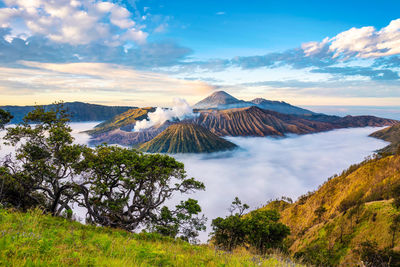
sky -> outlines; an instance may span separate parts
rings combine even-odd
[[[287,1],[254,0],[250,1],[226,0],[213,1],[141,0],[110,1],[82,0],[0,0],[0,105],[21,105],[46,104],[56,101],[79,101],[109,105],[146,106],[171,106],[173,98],[180,97],[193,104],[216,90],[224,90],[240,99],[249,100],[258,97],[274,100],[282,100],[297,105],[384,106],[400,106],[400,26],[400,1],[340,1]]]

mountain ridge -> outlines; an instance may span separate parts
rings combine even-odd
[[[394,216],[399,213],[392,204],[394,195],[393,190],[400,185],[400,155],[379,157],[371,157],[359,164],[352,165],[339,176],[335,175],[329,179],[315,191],[300,196],[296,202],[292,203],[282,200],[272,201],[261,209],[277,209],[281,215],[280,221],[290,227],[291,233],[288,244],[292,255],[304,259],[315,266],[356,266],[357,252],[364,241],[377,242],[378,248],[383,249],[391,246],[394,237],[394,250],[400,253],[400,235],[393,236],[390,231]]]
[[[301,115],[312,114],[316,114],[309,110],[294,106],[288,103],[281,101],[275,101],[269,100],[262,98],[256,98],[250,101],[239,100],[231,95],[224,91],[217,91],[195,104],[193,107],[197,109],[223,109],[242,108],[254,106],[261,108],[278,112],[286,114],[294,114]]]
[[[136,107],[122,106],[109,106],[94,104],[87,103],[76,101],[74,102],[67,102],[63,103],[64,106],[71,115],[70,119],[72,123],[73,122],[96,121],[101,121],[108,120],[119,114]],[[5,106],[0,106],[0,108],[7,111],[11,113],[14,117],[11,121],[11,123],[20,123],[25,115],[35,109],[35,106],[23,106],[7,105]],[[38,105],[40,106],[44,106],[46,111],[56,106],[53,103],[48,105]]]

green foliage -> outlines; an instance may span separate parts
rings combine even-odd
[[[381,267],[400,266],[400,252],[396,252],[389,248],[381,249],[378,248],[378,244],[376,242],[366,241],[362,243],[361,242],[360,247],[357,251],[364,266],[369,267]]]
[[[395,186],[392,191],[393,197],[394,198],[393,205],[396,209],[400,209],[400,184],[396,186]]]
[[[280,248],[284,239],[290,234],[290,229],[285,225],[279,222],[280,215],[277,211],[273,210],[257,210],[250,213],[248,217],[245,218],[246,232],[247,236],[247,240],[260,254],[264,254],[268,248]]]
[[[31,112],[26,115],[22,124],[7,129],[7,135],[3,138],[16,148],[15,160],[10,157],[3,162],[4,171],[7,175],[9,181],[3,181],[6,177],[2,175],[3,183],[7,185],[7,190],[2,193],[7,194],[1,199],[8,201],[14,197],[11,194],[17,190],[26,196],[21,199],[19,205],[25,208],[39,204],[54,215],[59,215],[66,209],[72,209],[68,206],[75,195],[75,186],[74,182],[75,172],[74,167],[81,159],[83,146],[73,144],[73,138],[70,134],[72,130],[67,124],[69,120],[69,116],[64,108],[62,103],[56,103],[53,110],[45,111],[44,107],[38,106]],[[9,203],[15,205],[14,200]],[[36,196],[40,195],[40,199]]]
[[[242,204],[240,200],[236,197],[231,206],[231,215],[224,218],[218,217],[212,221],[212,225],[213,229],[212,236],[214,242],[218,247],[230,251],[240,245],[248,244],[255,248],[258,253],[263,254],[270,248],[281,248],[283,240],[290,232],[289,228],[283,224],[279,222],[279,213],[274,210],[257,210],[250,213],[245,216],[242,216],[243,212],[248,208],[248,204]],[[239,211],[234,214],[232,213],[236,210]]]
[[[303,249],[295,253],[294,256],[296,259],[300,259],[305,262],[314,266],[337,266],[339,262],[342,255],[340,248],[341,244],[337,244],[335,248],[330,246],[326,240],[316,240],[309,245]]]
[[[204,190],[204,184],[192,178],[187,178],[183,164],[168,155],[152,154],[143,154],[135,150],[114,146],[101,145],[94,149],[85,149],[84,154],[84,159],[81,163],[80,167],[82,171],[78,172],[85,178],[85,184],[79,187],[84,198],[78,203],[88,209],[87,220],[104,226],[116,227],[132,231],[141,226],[149,227],[167,235],[176,236],[185,225],[185,238],[192,239],[197,235],[196,229],[203,229],[203,219],[195,217],[202,210],[195,200],[190,200],[183,202],[171,211],[162,205],[176,193],[187,193],[197,190]],[[190,232],[187,224],[193,226]]]
[[[156,232],[166,236],[174,237],[178,237],[186,241],[193,243],[197,242],[196,238],[199,231],[205,231],[206,229],[205,223],[207,219],[204,216],[200,217],[195,216],[201,212],[201,208],[198,204],[197,200],[191,199],[186,200],[188,201],[181,201],[181,203],[174,208],[176,209],[171,211],[168,207],[164,206],[161,210],[159,215],[153,218],[150,228],[153,232]]]
[[[0,130],[3,129],[4,129],[5,124],[6,124],[11,121],[11,120],[13,117],[10,113],[1,109],[0,110]]]

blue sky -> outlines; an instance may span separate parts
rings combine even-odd
[[[392,106],[400,104],[400,28],[400,1],[240,1],[234,0],[200,1],[145,0],[105,1],[99,0],[2,0],[0,6],[0,104],[44,104],[58,100],[139,106],[154,105],[169,106],[173,97],[183,97],[193,104],[215,90],[224,90],[240,98],[248,100],[257,97],[286,101],[299,105],[385,105]]]

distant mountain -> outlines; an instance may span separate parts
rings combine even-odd
[[[314,112],[301,108],[294,106],[282,101],[274,101],[268,100],[261,98],[257,98],[251,101],[240,100],[232,96],[224,91],[217,91],[212,94],[199,102],[193,106],[196,109],[217,109],[224,110],[222,109],[240,108],[247,107],[256,106],[260,108],[278,112],[286,114],[295,114],[300,115],[311,114],[315,114]]]
[[[101,121],[110,119],[116,115],[124,112],[135,107],[115,106],[109,106],[93,104],[86,103],[80,102],[67,102],[63,105],[71,115],[71,122],[96,121]],[[0,106],[0,108],[10,112],[14,117],[11,123],[20,123],[25,115],[33,110],[34,110],[35,106]],[[51,109],[55,105],[44,105],[45,109],[47,110]]]
[[[290,115],[262,109],[254,106],[253,107],[223,110],[216,110],[202,111],[198,117],[194,119],[194,122],[206,128],[217,135],[222,136],[283,136],[288,133],[303,134],[326,131],[334,129],[352,127],[378,126],[393,125],[398,121],[388,119],[384,119],[371,116],[353,116],[342,117],[323,115]]]
[[[254,103],[257,107],[268,110],[275,111],[280,113],[289,114],[303,115],[310,114],[315,114],[315,113],[309,110],[294,106],[287,103],[283,101],[274,101],[268,100],[261,98],[257,98],[255,99],[250,101],[250,103]]]
[[[136,108],[130,109],[121,114],[119,114],[106,121],[101,123],[91,130],[87,132],[92,136],[96,136],[118,129],[124,130],[129,132],[133,129],[136,122],[141,120],[148,119],[148,113],[156,111],[154,107],[147,107],[145,108]]]
[[[206,129],[198,125],[186,123],[178,123],[170,126],[149,142],[143,144],[138,147],[139,150],[152,153],[170,153],[174,154],[179,153],[207,153],[234,149],[236,145],[222,138],[217,136]]]
[[[237,99],[224,91],[217,91],[212,94],[194,105],[193,108],[200,109],[207,109],[211,108],[224,109],[233,108],[244,107],[248,105],[245,101]]]
[[[379,151],[383,152],[394,153],[398,151],[399,148],[400,150],[400,123],[399,123],[392,126],[378,131],[371,134],[370,136],[373,137],[378,138],[389,142],[392,143]]]
[[[273,201],[262,209],[277,209],[281,215],[280,221],[290,227],[291,233],[288,239],[289,250],[292,255],[302,259],[311,266],[359,266],[360,248],[362,243],[368,241],[372,244],[376,241],[377,249],[383,250],[392,248],[399,254],[400,250],[400,234],[393,234],[392,228],[395,215],[400,212],[392,205],[396,186],[400,186],[400,156],[388,156],[381,158],[374,158],[353,166],[338,176],[334,176],[322,185],[314,192],[310,192],[302,196],[294,203],[283,200]],[[397,263],[392,265],[381,265],[367,264],[363,266],[398,266],[400,259],[396,258]],[[391,262],[396,262],[394,257]],[[369,252],[373,252],[371,247]]]

